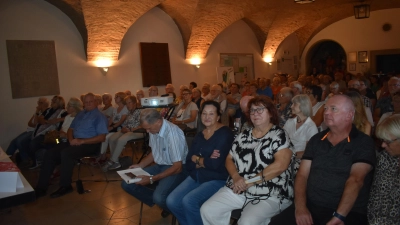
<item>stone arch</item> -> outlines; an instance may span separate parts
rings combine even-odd
[[[323,39],[313,44],[305,54],[305,62],[306,74],[310,74],[314,66],[316,66],[317,60],[320,60],[319,64],[320,68],[316,68],[319,73],[329,74],[333,74],[335,70],[339,68],[344,70],[346,66],[347,57],[346,53],[342,45],[337,42],[333,40],[327,39]],[[329,49],[336,49],[335,51],[329,51]],[[327,71],[327,67],[332,67]]]

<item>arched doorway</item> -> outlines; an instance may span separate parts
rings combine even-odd
[[[315,43],[313,47],[311,47],[307,54],[306,59],[306,67],[308,75],[316,72],[318,74],[327,74],[333,76],[335,72],[340,71],[345,71],[346,67],[346,54],[342,46],[336,42],[331,40],[325,40]]]

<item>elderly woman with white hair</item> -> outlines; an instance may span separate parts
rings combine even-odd
[[[386,225],[399,224],[400,218],[400,115],[392,115],[380,123],[377,127],[376,132],[376,136],[382,140],[382,146],[385,150],[377,153],[377,165],[375,169],[375,173],[373,183],[370,192],[368,207],[368,220],[370,225]]]
[[[318,133],[318,130],[315,124],[311,118],[312,114],[312,108],[310,99],[306,94],[301,94],[293,97],[292,102],[293,103],[291,107],[292,113],[295,117],[287,120],[283,128],[288,134],[293,145],[289,148],[296,154],[296,161],[295,170],[297,170],[300,164],[300,160],[302,157],[307,143],[311,137]]]

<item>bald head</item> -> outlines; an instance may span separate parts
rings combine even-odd
[[[245,96],[241,98],[240,101],[240,108],[241,108],[243,112],[247,112],[248,111],[248,107],[247,106],[249,101],[251,101],[249,100],[253,98],[253,96]]]
[[[324,121],[327,126],[331,129],[335,129],[340,132],[341,131],[347,131],[351,130],[352,123],[354,118],[355,110],[354,104],[351,99],[347,96],[339,94],[340,95],[335,95],[329,98],[325,105],[324,117]]]

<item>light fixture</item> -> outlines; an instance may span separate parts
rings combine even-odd
[[[270,65],[272,65],[273,58],[271,57],[267,57],[269,56],[265,57],[264,56],[263,60]]]
[[[355,19],[362,19],[369,18],[370,14],[370,5],[368,4],[363,4],[359,5],[355,5],[354,8],[354,13]]]
[[[98,67],[104,76],[106,76],[107,73],[109,69],[109,67]]]
[[[312,3],[316,0],[293,0],[296,2],[294,3],[303,4]]]
[[[197,69],[200,68],[200,62],[201,62],[200,58],[191,58],[190,60],[190,64],[194,65]]]

